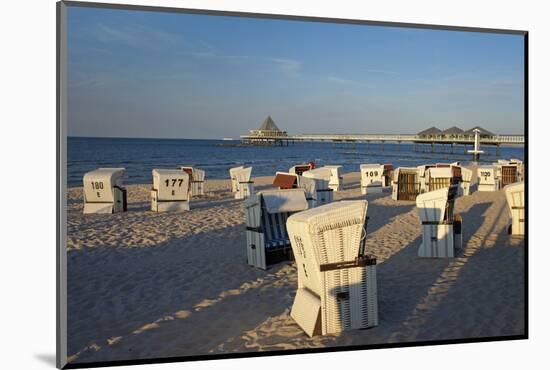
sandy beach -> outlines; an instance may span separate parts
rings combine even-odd
[[[128,185],[128,212],[109,215],[82,215],[82,187],[68,189],[68,353],[70,362],[88,362],[309,348],[499,336],[524,334],[524,239],[506,234],[509,215],[503,191],[479,193],[457,199],[454,212],[463,216],[464,240],[463,254],[453,259],[423,259],[416,256],[422,238],[420,222],[414,202],[392,201],[389,194],[369,195],[367,251],[377,258],[379,325],[375,328],[345,332],[341,334],[309,338],[289,316],[297,284],[296,270],[291,262],[278,263],[265,271],[248,266],[246,260],[243,202],[232,198],[229,180],[210,180],[206,179],[206,197],[191,200],[191,211],[178,213],[155,213],[150,211],[150,184]],[[358,172],[344,175],[344,190],[334,194],[336,199],[366,199],[360,193]],[[271,188],[272,177],[254,177],[257,190]]]

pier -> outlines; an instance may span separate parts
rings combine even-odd
[[[468,147],[473,147],[476,141],[476,130],[478,134],[479,146],[494,146],[498,155],[500,146],[506,145],[519,146],[524,146],[524,135],[500,135],[494,134],[478,126],[466,131],[455,127],[442,131],[434,127],[415,134],[306,134],[288,135],[286,131],[281,131],[269,116],[257,130],[251,130],[249,134],[240,136],[241,143],[251,145],[267,145],[286,146],[302,142],[310,142],[355,143],[390,143],[399,144],[404,143],[413,144],[413,151],[430,152],[435,153],[437,146],[442,147],[444,152],[453,153],[462,146],[466,155]]]

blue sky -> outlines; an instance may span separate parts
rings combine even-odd
[[[293,133],[413,133],[434,125],[442,129],[455,125],[466,129],[480,125],[496,133],[513,134],[523,133],[524,117],[523,36],[510,35],[278,20],[68,7],[68,56],[69,136],[84,136],[178,138],[235,138],[260,124],[267,115],[271,115],[279,127]]]

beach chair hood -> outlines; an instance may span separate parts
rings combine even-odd
[[[305,195],[304,189],[287,189],[285,190],[274,190],[261,192],[265,210],[270,214],[290,212],[297,212],[305,210],[308,208],[308,204]]]

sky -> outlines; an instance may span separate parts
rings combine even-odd
[[[522,134],[524,125],[524,36],[515,35],[327,23],[140,11],[68,7],[68,128],[70,136],[217,139],[228,137],[236,138],[257,127],[269,114],[279,127],[291,134],[318,133],[411,134],[432,126],[444,129],[455,125],[465,130],[478,125],[498,134]]]

